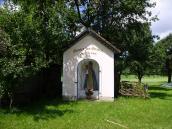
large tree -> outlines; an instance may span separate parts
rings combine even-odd
[[[168,36],[162,39],[155,44],[154,48],[154,52],[152,60],[154,64],[154,65],[156,68],[156,72],[162,75],[163,74],[166,72],[168,75],[168,82],[171,82],[171,78],[172,66],[171,67],[172,63],[171,65],[172,57],[172,34],[169,34]]]
[[[147,11],[147,8],[155,7],[155,3],[150,3],[150,1],[148,0],[141,0],[143,1],[137,0],[122,0],[118,1],[114,0],[75,0],[75,3],[78,8],[78,13],[81,21],[86,27],[90,27],[92,28],[114,44],[123,51],[124,51],[128,48],[128,44],[130,44],[130,42],[128,42],[128,38],[132,37],[131,33],[127,33],[127,30],[135,30],[137,31],[140,27],[140,23],[149,22],[156,19],[156,17],[151,17],[151,12]]]
[[[76,25],[77,21],[76,14],[74,9],[67,6],[64,1],[55,1],[57,2],[47,0],[43,1],[42,0],[36,1],[29,0],[25,1],[20,0],[16,1],[17,0],[9,1],[11,0],[6,0],[4,7],[0,9],[1,13],[0,14],[0,26],[9,37],[10,42],[7,46],[7,52],[6,56],[2,57],[0,61],[1,85],[4,85],[6,88],[6,95],[8,95],[11,101],[10,104],[11,105],[13,101],[13,98],[16,87],[20,86],[20,82],[21,82],[23,78],[31,77],[44,68],[47,68],[54,64],[62,65],[62,57],[63,47],[71,38],[75,36],[76,30]],[[59,72],[61,71],[59,68]],[[57,77],[60,78],[61,76]]]
[[[1,60],[2,58],[6,56],[7,48],[7,44],[10,42],[8,37],[4,31],[0,28],[0,69],[2,67]],[[5,85],[4,87],[2,80],[3,82],[2,77],[2,73],[0,70],[0,82],[1,80],[0,85],[0,107],[1,105],[1,100],[5,92]]]
[[[141,27],[137,31],[129,30],[131,35],[133,35],[129,42],[131,42],[129,47],[128,50],[127,63],[126,62],[127,66],[131,69],[129,70],[136,75],[140,83],[141,83],[142,78],[146,73],[147,69],[151,67],[152,66],[151,62],[151,58],[153,46],[153,38],[151,33],[150,28],[148,24],[142,24],[144,23],[140,24]]]
[[[148,0],[122,0],[118,1],[114,0],[75,0],[75,4],[77,8],[78,14],[82,23],[87,27],[91,27],[101,35],[111,42],[121,50],[122,54],[120,62],[118,62],[118,73],[122,73],[122,71],[129,66],[131,66],[130,68],[138,77],[140,82],[144,74],[148,63],[148,59],[152,47],[153,41],[153,37],[150,30],[150,22],[157,20],[156,16],[152,16],[150,11],[147,9],[155,6],[155,3],[152,3]],[[131,63],[133,65],[127,65]],[[127,62],[132,61],[129,63]],[[134,70],[133,68],[134,65]]]

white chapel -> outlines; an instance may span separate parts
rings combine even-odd
[[[114,88],[115,84],[114,80],[115,76],[114,73],[114,69],[115,55],[120,53],[120,50],[118,49],[105,39],[95,32],[93,30],[87,29],[76,37],[69,47],[66,49],[63,55],[63,77],[62,82],[63,80],[62,91],[63,99],[66,100],[88,99],[100,99],[98,100],[107,99],[113,99],[114,97]]]

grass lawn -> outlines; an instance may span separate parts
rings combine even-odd
[[[163,88],[159,86],[168,79],[164,77],[154,76],[149,76],[151,77],[146,77],[142,80],[149,85],[149,92],[151,96],[151,99],[147,99],[127,97],[120,97],[113,102],[88,101],[64,102],[60,102],[57,100],[50,101],[44,100],[27,107],[15,108],[12,113],[5,109],[0,109],[0,129],[125,129],[127,126],[130,129],[172,129],[172,89]],[[134,76],[123,76],[121,80],[127,80],[131,81],[135,80]],[[122,127],[122,125],[126,127]]]

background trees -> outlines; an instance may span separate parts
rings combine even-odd
[[[145,75],[147,70],[152,66],[151,59],[152,52],[153,46],[153,38],[148,24],[142,24],[144,23],[140,24],[140,30],[139,27],[136,31],[134,30],[129,30],[132,37],[128,42],[132,42],[129,45],[128,49],[127,64],[129,66],[130,72],[137,76],[137,77],[140,83],[142,78]]]
[[[136,74],[140,82],[148,66],[149,62],[149,57],[151,53],[151,50],[153,46],[153,37],[151,33],[150,26],[150,22],[156,20],[156,17],[152,16],[150,12],[145,9],[154,7],[156,3],[151,3],[147,0],[142,1],[138,0],[133,1],[133,0],[110,1],[104,0],[81,0],[79,1],[75,0],[75,3],[78,8],[78,16],[80,17],[81,21],[85,26],[93,28],[97,32],[111,42],[121,50],[123,54],[121,57],[122,58],[120,62],[118,62],[118,73],[122,73],[123,69],[129,68],[132,73]]]
[[[6,54],[7,48],[6,44],[8,44],[9,40],[7,36],[4,31],[0,28],[0,69],[2,66],[1,62],[1,58],[3,58]],[[2,75],[3,77],[1,70],[0,72],[0,79],[2,82],[0,84],[0,107],[1,105],[1,100],[4,94],[5,90],[5,84],[4,86]]]
[[[0,21],[0,26],[3,30],[9,37],[10,41],[7,45],[7,52],[6,56],[1,57],[0,63],[1,65],[0,69],[1,73],[1,85],[4,85],[7,89],[5,93],[10,99],[12,104],[14,94],[17,87],[21,86],[21,83],[25,78],[29,78],[35,75],[39,72],[52,66],[53,64],[60,65],[62,64],[62,59],[63,45],[68,42],[71,38],[75,36],[76,29],[75,25],[77,20],[74,10],[70,8],[65,5],[64,1],[53,2],[47,1],[14,1],[12,2],[7,0],[3,8],[1,8]],[[58,74],[57,80],[60,80],[61,76],[62,75]],[[61,73],[61,69],[59,69],[58,72]],[[45,76],[49,76],[46,73]]]
[[[163,74],[163,76],[166,72],[168,75],[168,82],[170,82],[171,78],[171,56],[172,52],[171,54],[172,40],[172,34],[169,34],[168,36],[161,40],[156,43],[153,50],[154,50],[154,54],[151,56],[153,56],[152,61],[153,61],[152,63],[154,64],[154,68],[156,68],[155,70],[157,74]]]
[[[147,12],[147,8],[155,7],[155,3],[151,3],[147,0],[122,0],[118,1],[114,0],[76,0],[72,1],[64,0],[38,0],[34,1],[30,0],[6,0],[3,8],[0,8],[0,27],[8,36],[10,41],[7,45],[7,55],[2,57],[1,60],[1,82],[5,87],[9,87],[8,92],[6,92],[12,100],[14,88],[20,86],[20,81],[25,78],[34,76],[37,72],[50,67],[55,64],[60,66],[58,72],[61,73],[62,57],[64,46],[69,45],[69,41],[76,36],[76,34],[79,30],[79,24],[83,24],[85,26],[93,29],[116,46],[122,51],[122,56],[120,56],[120,61],[116,64],[118,68],[117,73],[121,74],[124,69],[129,68],[133,73],[137,75],[140,82],[149,63],[149,59],[153,42],[152,37],[153,39],[150,29],[150,22],[155,20],[157,18],[151,16],[151,12]],[[60,73],[57,80],[59,81],[61,77]],[[45,78],[49,78],[47,73]]]

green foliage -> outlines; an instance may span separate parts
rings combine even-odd
[[[0,58],[5,55],[6,49],[5,42],[7,42],[7,37],[3,31],[2,31],[0,27]]]
[[[119,48],[122,52],[127,50],[129,44],[133,42],[128,42],[128,39],[132,38],[133,35],[129,32],[131,31],[135,31],[139,30],[140,32],[140,24],[149,22],[156,19],[156,17],[152,17],[150,12],[146,11],[146,8],[151,8],[155,6],[155,3],[150,3],[150,1],[146,0],[141,0],[143,1],[138,0],[132,1],[134,0],[122,0],[118,1],[104,0],[97,0],[93,1],[85,0],[80,0],[79,4],[82,23],[86,26],[92,28],[98,32],[104,37],[108,40],[110,41]]]
[[[168,36],[161,40],[156,43],[153,50],[152,59],[152,63],[154,64],[154,68],[156,68],[155,71],[156,69],[156,73],[160,74],[164,74],[166,67],[165,69],[166,65],[166,60],[168,57],[167,53],[167,49],[169,49],[172,45],[172,34],[169,34]]]
[[[75,12],[73,8],[68,8],[64,1],[60,1],[53,3],[48,1],[16,1],[12,2],[7,0],[3,8],[0,8],[1,13],[0,16],[0,26],[9,37],[10,41],[5,44],[7,47],[6,56],[0,58],[0,66],[1,64],[0,70],[1,78],[0,76],[1,84],[5,89],[5,92],[11,99],[15,92],[16,87],[20,86],[22,79],[27,78],[32,76],[44,68],[48,67],[52,64],[57,64],[62,65],[62,57],[63,47],[74,35],[75,37],[76,28],[75,24],[77,20]],[[10,7],[17,8],[19,9],[14,10]]]
[[[146,70],[152,66],[151,59],[152,52],[153,46],[153,38],[151,33],[150,28],[148,24],[140,24],[140,29],[138,30],[129,30],[130,32],[133,36],[128,42],[130,41],[131,43],[129,44],[128,53],[129,53],[127,57],[127,65],[130,69],[130,70],[133,74],[137,75],[139,81],[140,83],[142,78],[146,72]]]
[[[10,41],[6,33],[0,28],[0,101],[2,97],[5,93],[5,87],[6,89],[4,82],[2,70],[3,69],[2,66],[3,68],[2,59],[6,56],[7,52],[7,45],[8,45]]]
[[[51,64],[57,64],[61,65],[62,63],[63,46],[68,45],[68,41],[75,37],[78,29],[77,26],[80,22],[87,27],[90,27],[119,48],[125,56],[122,57],[118,66],[120,71],[127,67],[131,63],[131,68],[137,73],[141,71],[141,78],[144,74],[144,71],[148,65],[147,64],[149,58],[152,40],[152,36],[150,30],[149,22],[156,19],[156,17],[152,17],[150,12],[145,9],[154,7],[155,3],[151,3],[147,0],[123,0],[119,1],[103,0],[96,0],[92,1],[86,0],[74,1],[58,0],[36,0],[38,1],[30,0],[6,0],[4,8],[0,8],[0,27],[9,36],[10,41],[7,45],[7,55],[2,58],[0,62],[1,68],[1,83],[13,94],[15,87],[20,86],[20,82],[23,78],[31,76],[43,68],[47,68]],[[78,11],[79,17],[77,16],[76,7],[78,7]],[[133,69],[132,66],[138,66]]]
[[[122,55],[117,64],[118,69],[120,74],[125,69],[129,68],[134,74],[139,75],[140,82],[143,75],[144,75],[147,68],[152,63],[148,63],[151,52],[153,45],[153,37],[150,30],[150,22],[157,20],[156,16],[152,16],[151,12],[150,12],[145,9],[154,7],[156,3],[152,3],[147,0],[141,0],[143,1],[138,0],[132,1],[134,0],[122,0],[118,1],[104,0],[97,0],[93,1],[85,0],[81,0],[78,2],[75,0],[76,5],[79,8],[78,13],[80,17],[83,24],[88,27],[92,28],[98,32],[104,37],[111,42],[118,48],[122,51]],[[137,67],[133,64],[137,63]],[[135,67],[133,70],[134,65]]]
[[[144,69],[145,71],[144,67],[140,62],[136,61],[132,61],[130,65],[131,72],[136,75],[137,75],[137,76],[139,80],[140,83],[141,81],[141,80],[144,74]]]

